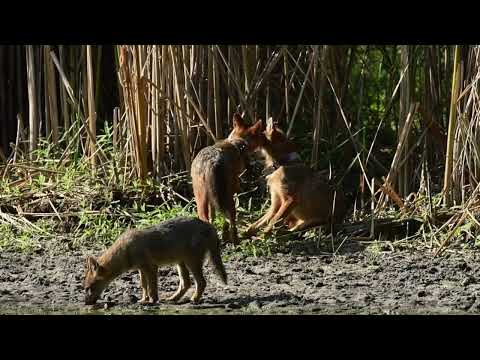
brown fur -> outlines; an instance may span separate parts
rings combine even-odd
[[[303,163],[295,153],[296,148],[294,144],[288,140],[285,134],[273,124],[273,120],[269,119],[265,133],[266,141],[262,148],[265,158],[266,167],[275,166],[275,170],[266,177],[271,197],[271,205],[266,214],[249,227],[246,235],[253,235],[260,227],[267,225],[266,232],[270,231],[277,222],[283,220],[291,231],[300,230],[319,225],[332,225],[342,221],[346,212],[345,198],[343,193],[332,189],[319,173],[316,173]],[[335,206],[333,206],[335,197]]]
[[[197,207],[197,212],[200,219],[209,222],[213,222],[215,217],[215,210],[219,210],[228,218],[229,226],[224,228],[224,240],[228,231],[231,243],[238,244],[238,238],[236,226],[236,212],[234,198],[234,194],[239,192],[240,188],[239,176],[245,170],[249,154],[256,150],[264,142],[263,127],[261,120],[251,126],[247,126],[239,114],[235,114],[233,120],[233,129],[228,138],[220,141],[213,145],[203,148],[193,160],[191,169],[192,185]]]
[[[195,218],[177,217],[148,228],[128,230],[119,237],[112,246],[108,249],[97,259],[89,256],[86,261],[86,268],[84,281],[85,297],[85,304],[90,305],[95,303],[109,283],[128,270],[139,269],[141,286],[143,291],[141,303],[156,303],[158,299],[158,266],[170,264],[177,264],[180,280],[178,291],[166,300],[178,301],[191,286],[189,271],[192,272],[196,285],[196,289],[191,299],[195,303],[199,301],[206,286],[202,268],[206,254],[210,253],[210,260],[223,283],[227,284],[227,276],[220,255],[220,243],[215,229],[212,225]]]

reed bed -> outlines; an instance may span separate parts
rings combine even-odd
[[[161,183],[169,176],[188,173],[193,158],[201,148],[225,137],[230,129],[233,112],[242,110],[250,122],[272,116],[300,147],[303,159],[317,170],[328,170],[352,195],[354,221],[379,219],[394,211],[397,217],[420,217],[434,238],[445,230],[444,240],[465,224],[471,224],[470,233],[475,238],[478,224],[477,205],[480,172],[479,97],[480,59],[478,46],[368,46],[298,45],[121,45],[109,46],[27,45],[0,47],[0,71],[7,76],[0,77],[0,163],[4,179],[11,177],[10,185],[20,186],[40,172],[57,171],[74,162],[86,162],[89,170],[107,186],[124,191],[133,182],[148,184],[151,180]],[[38,170],[43,141],[52,146],[50,164]],[[13,199],[3,198],[0,207],[3,221],[16,212],[7,204]],[[16,178],[8,172],[23,165],[22,177]],[[441,249],[450,241],[438,240],[436,248]],[[188,193],[177,193],[188,202]],[[63,216],[55,213],[52,206],[50,216]]]

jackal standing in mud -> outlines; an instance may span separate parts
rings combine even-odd
[[[166,300],[173,301],[179,300],[191,286],[189,272],[192,272],[195,282],[196,288],[191,300],[194,304],[199,301],[206,287],[206,281],[203,274],[203,265],[207,251],[210,256],[210,261],[223,283],[227,284],[227,275],[220,254],[220,242],[215,229],[212,225],[196,218],[184,217],[178,217],[163,222],[157,225],[142,229],[132,229],[125,232],[97,259],[91,256],[87,257],[85,278],[83,283],[85,291],[85,304],[91,305],[96,302],[105,288],[117,277],[129,270],[138,269],[143,293],[140,303],[156,303],[158,299],[158,266],[176,263],[180,279],[178,290]]]
[[[325,225],[330,226],[342,221],[346,213],[346,201],[343,192],[333,189],[320,174],[315,172],[301,161],[295,145],[287,137],[282,130],[277,127],[271,117],[267,122],[266,129],[264,133],[266,138],[262,148],[265,159],[266,168],[274,171],[266,177],[271,199],[271,205],[266,214],[249,227],[246,233],[247,236],[253,235],[261,226],[268,225],[264,232],[269,232],[277,222],[283,220],[291,231],[302,230],[312,226]]]
[[[192,163],[191,169],[192,185],[199,218],[208,222],[213,222],[215,218],[215,210],[220,210],[228,219],[229,227],[226,222],[223,231],[223,241],[227,238],[228,230],[230,241],[238,245],[238,236],[236,226],[236,212],[234,198],[234,194],[240,192],[240,175],[245,169],[248,162],[248,155],[252,153],[263,144],[264,137],[262,120],[258,120],[253,126],[247,126],[240,114],[236,113],[233,118],[233,129],[227,139],[219,141],[212,146],[208,146],[199,151]]]

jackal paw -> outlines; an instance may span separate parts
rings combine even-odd
[[[255,228],[251,227],[249,227],[244,234],[244,237],[248,237],[248,238],[253,236],[259,231]]]
[[[157,303],[157,300],[156,299],[152,299],[148,297],[149,298],[142,298],[139,302],[139,304],[144,305],[153,305]]]

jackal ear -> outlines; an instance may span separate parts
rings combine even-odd
[[[246,126],[245,122],[244,121],[242,116],[238,112],[233,115],[233,120],[232,120],[234,129],[235,128],[245,128]]]

